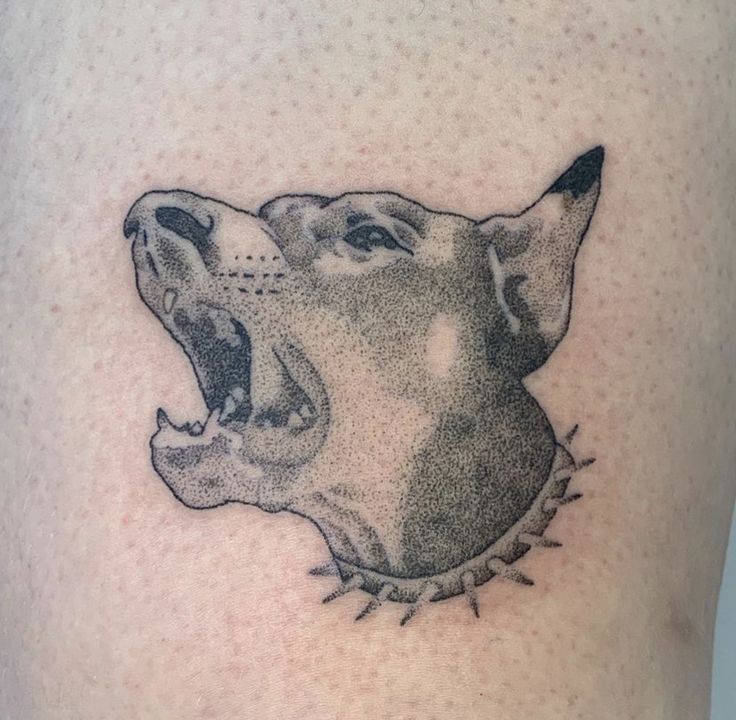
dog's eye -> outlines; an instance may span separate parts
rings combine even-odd
[[[369,252],[374,248],[383,247],[390,250],[394,250],[399,249],[413,256],[413,252],[399,243],[390,232],[381,226],[371,225],[364,225],[349,231],[343,240],[353,247],[364,251]]]

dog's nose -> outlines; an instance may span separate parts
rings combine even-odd
[[[216,212],[213,201],[184,191],[154,191],[144,195],[135,202],[124,221],[123,231],[126,238],[142,236],[143,245],[148,246],[151,239],[162,236],[184,240],[192,244],[203,258],[207,259],[213,252],[213,234]]]
[[[131,213],[129,213],[124,222],[124,226],[123,228],[125,237],[129,238],[133,235],[137,235],[140,227],[140,222],[137,217],[131,217],[132,210],[131,208]]]

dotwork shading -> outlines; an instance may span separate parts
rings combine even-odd
[[[251,504],[269,512],[290,512],[310,519],[323,534],[332,557],[311,574],[335,577],[338,583],[325,603],[357,589],[370,596],[356,619],[366,618],[386,602],[406,603],[403,625],[426,604],[463,594],[474,614],[479,615],[478,587],[497,577],[528,585],[533,583],[514,564],[532,548],[558,547],[545,533],[558,509],[581,496],[567,491],[572,474],[593,461],[575,462],[569,447],[576,428],[558,441],[544,412],[521,380],[544,364],[568,330],[575,258],[592,218],[600,190],[604,150],[598,146],[578,158],[535,203],[519,214],[497,215],[478,221],[453,213],[434,211],[393,192],[351,192],[338,196],[284,195],[251,212],[184,190],[150,191],[133,204],[124,222],[124,235],[131,239],[138,294],[190,359],[208,412],[201,420],[176,424],[160,409],[151,443],[152,465],[179,501],[191,508],[206,509],[232,502]]]

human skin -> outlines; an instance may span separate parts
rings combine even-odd
[[[3,9],[2,144],[4,191],[2,198],[0,425],[0,716],[10,718],[487,718],[707,718],[713,619],[734,492],[735,225],[734,8],[727,2],[628,3],[604,3],[239,3],[144,3],[100,10],[82,3],[9,5]],[[560,436],[579,423],[574,448],[597,462],[574,477],[572,488],[584,496],[558,513],[548,531],[563,547],[531,551],[517,565],[535,585],[494,580],[478,588],[479,619],[460,596],[429,605],[404,628],[398,626],[405,607],[391,602],[360,624],[352,620],[367,601],[358,591],[322,605],[337,581],[307,574],[329,558],[323,537],[307,519],[236,504],[198,512],[180,504],[151,467],[149,445],[158,406],[175,409],[182,419],[202,416],[204,406],[189,362],[138,297],[122,221],[133,202],[150,188],[186,188],[253,211],[278,194],[311,192],[333,197],[354,189],[396,191],[429,207],[478,219],[526,208],[580,153],[599,144],[607,148],[601,193],[590,229],[577,255],[571,327],[544,367],[523,381]],[[391,454],[374,462],[390,468]]]

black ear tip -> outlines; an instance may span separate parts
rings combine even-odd
[[[549,188],[548,193],[555,193],[570,192],[575,199],[587,192],[594,183],[600,179],[601,170],[605,155],[604,146],[597,146],[586,153],[577,158],[570,168]]]

